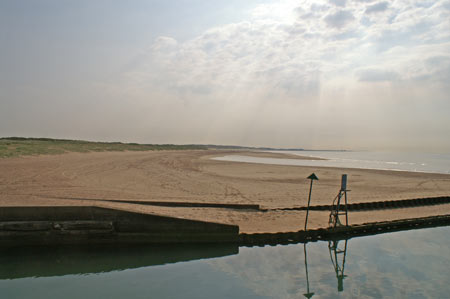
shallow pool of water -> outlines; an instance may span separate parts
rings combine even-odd
[[[217,157],[212,159],[225,161],[255,163],[267,164],[324,167],[351,168],[387,170],[450,174],[450,154],[411,153],[387,152],[376,152],[364,151],[360,152],[354,151],[345,151],[341,152],[337,151],[272,151],[276,153],[285,153],[302,156],[323,158],[327,160],[310,160],[288,159],[276,158],[254,157],[242,155],[229,155],[222,157]]]
[[[333,298],[337,297],[352,298],[448,298],[450,293],[450,264],[449,239],[450,227],[441,227],[358,238],[336,243],[320,242],[304,244],[247,248],[234,246],[160,246],[81,248],[66,247],[49,249],[27,248],[0,251],[0,298],[205,298]]]

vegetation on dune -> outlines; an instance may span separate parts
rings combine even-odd
[[[142,151],[165,150],[180,150],[207,149],[207,146],[195,145],[184,145],[162,144],[142,144],[132,143],[110,142],[95,142],[76,140],[40,138],[6,137],[4,138],[0,138],[0,158],[15,157],[29,155],[44,155],[61,154],[69,152],[92,152],[115,151]]]

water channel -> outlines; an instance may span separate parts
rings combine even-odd
[[[216,246],[211,245],[195,246],[159,246],[80,248],[71,247],[3,249],[0,256],[0,298],[174,298],[448,298],[450,293],[448,278],[450,274],[450,227],[440,227],[355,238],[336,242],[317,242],[302,244],[258,247]]]

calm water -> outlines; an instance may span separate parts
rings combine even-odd
[[[21,249],[1,252],[0,285],[0,298],[215,298],[305,298],[304,294],[314,294],[312,298],[449,298],[450,290],[449,278],[450,274],[450,227],[443,227],[365,237],[348,240],[345,253],[336,250],[326,242],[282,246],[245,248],[208,246],[199,247],[195,246],[147,247],[79,249],[60,248],[56,250]],[[340,241],[337,248],[345,250],[345,241]],[[335,267],[337,259],[338,273]]]
[[[355,151],[341,152],[319,151],[283,151],[279,153],[287,153],[304,156],[325,158],[329,160],[303,160],[287,159],[263,158],[233,155],[215,158],[217,160],[257,163],[285,165],[314,166],[373,169],[425,172],[450,174],[450,154],[412,153],[386,152],[359,152]]]

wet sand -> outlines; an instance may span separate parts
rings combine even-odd
[[[339,189],[341,174],[348,173],[349,203],[366,202],[450,195],[450,175],[392,171],[273,165],[210,160],[210,158],[232,154],[284,158],[294,158],[289,155],[255,152],[210,150],[204,151],[107,152],[101,153],[72,153],[60,155],[0,159],[0,206],[58,205],[93,205],[160,214],[239,225],[241,232],[271,232],[296,231],[303,228],[305,211],[261,211],[212,208],[159,207],[120,203],[100,202],[95,199],[211,203],[257,204],[266,209],[287,208],[307,205],[309,182],[306,177],[314,171],[320,180],[314,183],[311,205],[331,204]],[[377,221],[450,214],[450,204],[443,205],[349,213],[350,224]],[[313,228],[328,226],[328,212],[312,211],[310,215],[308,227]]]

